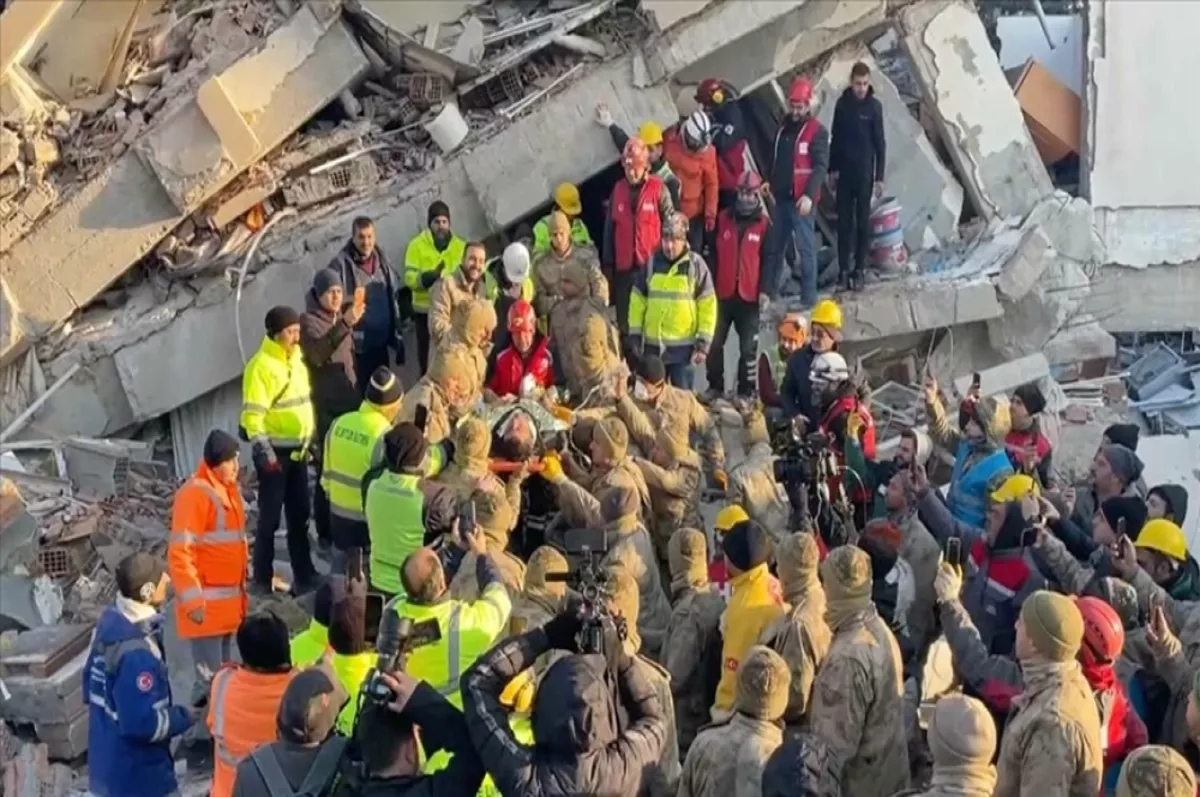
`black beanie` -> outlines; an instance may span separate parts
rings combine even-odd
[[[233,436],[219,429],[215,429],[210,432],[205,442],[203,450],[203,458],[208,467],[214,468],[237,457],[240,451],[239,443]]]
[[[762,526],[753,521],[747,520],[735,524],[722,538],[722,550],[731,563],[741,571],[747,571],[768,561],[770,553],[770,545],[769,536]]]
[[[1170,517],[1178,525],[1182,526],[1187,516],[1188,496],[1186,489],[1182,486],[1177,484],[1162,484],[1149,489],[1148,495],[1158,495],[1167,506],[1167,511]]]
[[[286,671],[291,668],[290,645],[287,625],[277,616],[268,612],[256,612],[247,616],[238,627],[236,635],[237,647],[243,663],[249,668],[261,672],[275,672]]]
[[[647,383],[657,385],[665,381],[666,375],[664,363],[660,356],[653,354],[644,354],[638,361],[637,375]]]
[[[299,312],[288,306],[275,306],[267,313],[265,319],[265,326],[267,334],[272,337],[278,334],[288,327],[298,324],[300,320]]]
[[[1123,446],[1131,451],[1136,453],[1138,445],[1140,433],[1140,428],[1135,424],[1115,424],[1110,426],[1105,430],[1104,435],[1112,444]]]
[[[1147,507],[1140,498],[1119,496],[1104,501],[1100,506],[1100,510],[1110,528],[1116,533],[1122,533],[1119,528],[1120,520],[1124,520],[1124,527],[1123,532],[1132,540],[1136,540],[1147,519]]]
[[[429,205],[427,217],[427,224],[431,225],[436,218],[445,217],[448,221],[450,218],[450,210],[447,204],[440,200],[436,200]]]
[[[1035,415],[1043,411],[1046,405],[1046,400],[1042,393],[1036,384],[1030,383],[1019,387],[1014,391],[1014,395],[1019,398],[1030,415]]]
[[[367,401],[378,406],[385,406],[393,404],[401,400],[404,394],[400,378],[387,366],[380,366],[373,373],[365,392],[365,397]]]
[[[127,556],[118,563],[116,570],[116,582],[120,594],[126,598],[143,603],[148,603],[166,570],[164,561],[145,552],[139,552]]]
[[[329,290],[334,287],[344,287],[341,277],[337,270],[330,268],[324,268],[317,271],[313,280],[313,290],[316,297],[320,297]]]
[[[416,468],[420,465],[427,450],[427,443],[423,434],[414,423],[405,422],[397,425],[386,433],[384,440],[386,461],[391,469],[398,471]]]

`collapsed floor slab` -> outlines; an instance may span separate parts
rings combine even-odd
[[[1176,265],[1162,265],[1141,269],[1108,264],[1097,270],[1092,280],[1092,289],[1081,308],[1095,317],[1105,330],[1113,333],[1200,330],[1200,261]]]

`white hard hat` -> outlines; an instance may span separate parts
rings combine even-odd
[[[529,252],[525,245],[519,242],[515,242],[508,245],[504,250],[502,256],[503,274],[509,282],[515,285],[521,284],[528,278],[531,268]]]
[[[706,145],[711,142],[711,122],[706,112],[701,109],[693,112],[684,123],[683,128],[684,135],[697,144]]]
[[[835,351],[820,353],[813,361],[810,370],[810,382],[815,385],[822,386],[829,386],[839,384],[850,379],[850,373],[848,365],[844,357]]]

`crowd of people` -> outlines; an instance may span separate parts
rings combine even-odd
[[[817,300],[811,209],[832,162],[850,216],[881,191],[885,148],[865,66],[856,65],[829,135],[812,116],[812,85],[797,80],[764,185],[740,131],[733,89],[714,79],[699,86],[700,111],[665,132],[648,122],[631,138],[600,108],[624,164],[597,251],[573,185],[554,191],[555,210],[492,260],[484,244],[458,238],[440,201],[396,268],[376,244],[374,224],[359,218],[338,258],[315,274],[304,312],[280,305],[266,314],[264,340],[245,368],[240,429],[211,431],[197,468],[177,491],[166,562],[135,553],[117,567],[118,597],[100,620],[83,679],[90,712],[89,780],[94,797],[170,797],[178,792],[174,745],[213,750],[212,797],[335,797],[421,795],[728,797],[889,797],[893,795],[1194,797],[1200,757],[1200,572],[1182,531],[1189,496],[1180,485],[1145,487],[1136,426],[1112,426],[1099,444],[1086,485],[1058,484],[1036,384],[996,398],[975,384],[951,416],[936,381],[924,385],[929,430],[905,429],[892,459],[881,458],[864,385],[839,351],[843,312],[833,299]],[[778,345],[758,352],[758,319],[786,247],[798,248],[808,309],[781,318]],[[731,468],[710,406],[725,390],[719,354],[731,325],[742,343],[735,389],[743,454]],[[160,611],[172,586],[175,630],[195,666],[190,696],[172,694]],[[778,478],[774,429],[819,446],[833,466]],[[312,622],[294,637],[268,607],[282,589],[313,602]],[[258,526],[249,534],[238,474],[245,444],[258,482]],[[415,326],[420,380],[406,388],[396,370],[407,325]],[[275,536],[284,521],[291,583],[275,574]],[[929,483],[934,453],[954,463],[944,492]],[[701,518],[702,499],[717,494],[722,505],[710,529]],[[711,396],[693,392],[694,367],[707,364]],[[332,575],[318,575],[309,527]]]

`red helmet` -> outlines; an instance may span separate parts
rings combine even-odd
[[[752,169],[747,171],[738,180],[738,191],[757,192],[760,190],[763,183],[762,179],[758,173]]]
[[[798,77],[792,82],[788,96],[789,102],[795,104],[807,103],[811,101],[813,94],[813,90],[811,82],[806,77]]]
[[[623,163],[626,168],[631,168],[637,171],[643,171],[649,168],[650,159],[648,148],[642,139],[631,136],[625,144],[622,156]]]
[[[1084,636],[1079,655],[1080,661],[1086,665],[1108,664],[1114,662],[1121,654],[1125,638],[1123,625],[1115,609],[1099,597],[1086,596],[1074,598],[1082,616],[1084,625]]]
[[[705,79],[698,85],[694,99],[702,105],[709,106],[715,106],[723,104],[727,98],[726,91],[720,80],[713,78]]]
[[[519,299],[510,306],[507,316],[507,325],[510,333],[534,330],[536,323],[536,316],[530,303],[523,299]]]

